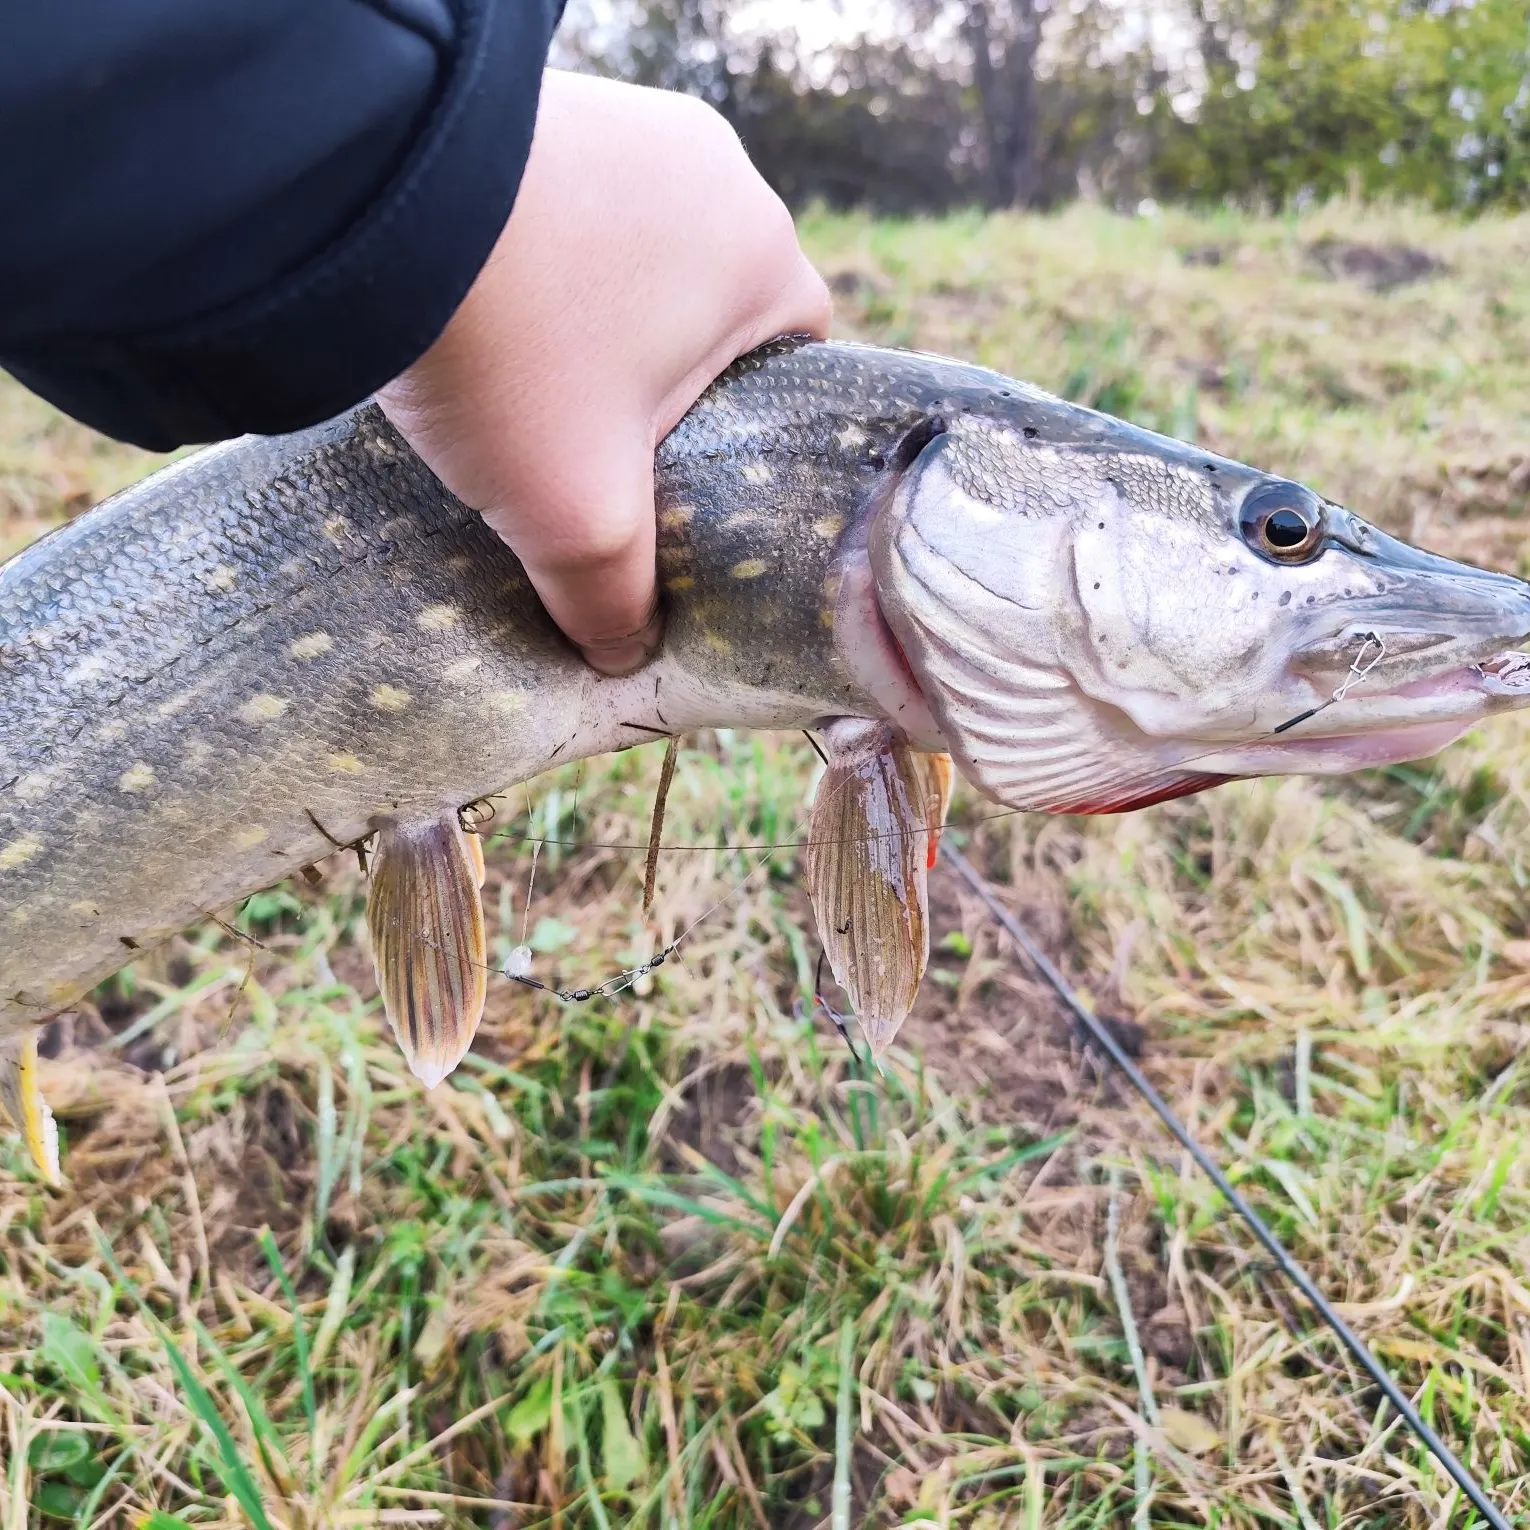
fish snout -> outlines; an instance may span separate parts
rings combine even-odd
[[[1394,683],[1436,674],[1453,667],[1483,662],[1530,640],[1530,583],[1510,574],[1486,570],[1413,547],[1347,514],[1331,537],[1365,576],[1366,593],[1332,608],[1345,619],[1304,643],[1293,657],[1294,668],[1311,672],[1348,668],[1367,641],[1384,649],[1386,672]]]

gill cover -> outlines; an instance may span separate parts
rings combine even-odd
[[[869,550],[879,602],[963,774],[986,795],[1024,810],[1078,813],[1123,811],[1200,790],[1227,777],[1180,767],[1170,742],[1160,747],[1122,703],[1129,687],[1144,712],[1175,693],[1174,677],[1141,676],[1142,650],[1106,607],[1080,590],[1080,553],[1091,546],[1141,547],[1143,538],[1124,535],[1123,521],[1155,515],[1191,569],[1204,559],[1212,496],[1189,467],[1151,454],[1034,442],[1019,427],[964,415],[931,441],[907,468],[870,527]],[[1119,571],[1126,578],[1162,578],[1161,565]]]

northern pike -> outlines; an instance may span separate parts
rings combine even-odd
[[[785,339],[735,363],[661,444],[656,459],[659,576],[668,619],[662,648],[642,670],[619,680],[595,674],[554,627],[511,551],[435,479],[373,405],[295,435],[222,443],[156,473],[28,547],[0,569],[0,1052],[0,1083],[35,1144],[47,1131],[26,1036],[139,953],[347,844],[374,839],[369,921],[384,1006],[416,1072],[430,1084],[452,1069],[469,1043],[485,999],[481,855],[459,819],[463,807],[557,764],[704,727],[823,728],[830,747],[807,870],[837,973],[867,1002],[874,1037],[896,1026],[925,965],[924,845],[945,812],[948,755],[973,788],[1011,808],[1066,813],[1122,812],[1244,776],[1350,770],[1433,754],[1487,714],[1522,704],[1529,693],[1530,584],[1413,549],[1306,487],[1157,435],[977,367],[919,353]],[[890,958],[874,950],[901,909]]]

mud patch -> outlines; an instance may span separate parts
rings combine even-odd
[[[1446,273],[1450,269],[1446,263],[1419,247],[1402,244],[1380,245],[1328,237],[1308,245],[1305,254],[1309,265],[1316,273],[1334,280],[1346,279],[1356,281],[1374,292],[1385,292]]]
[[[1043,1138],[1079,1124],[1085,1113],[1103,1105],[1111,1114],[1130,1107],[1135,1097],[1103,1057],[1097,1057],[1047,986],[1018,960],[1007,937],[953,872],[938,867],[931,880],[932,961],[916,1005],[897,1043],[924,1057],[938,1072],[946,1088],[988,1123],[1015,1126]],[[1013,910],[1065,974],[1076,971],[1077,954],[1060,888],[1038,889],[1028,897],[999,884],[993,890]],[[1117,1039],[1134,1058],[1143,1052],[1147,1033],[1130,1017],[1111,1015],[1106,1020]]]
[[[730,1061],[711,1067],[703,1054],[692,1059],[692,1082],[683,1095],[683,1102],[669,1116],[661,1147],[661,1159],[665,1172],[682,1173],[691,1171],[694,1155],[704,1158],[728,1174],[736,1177],[743,1167],[732,1143],[740,1124],[747,1119],[757,1098],[753,1075],[748,1065]]]
[[[1223,246],[1215,244],[1201,244],[1180,249],[1178,253],[1183,264],[1192,267],[1220,267],[1227,260],[1229,252]]]

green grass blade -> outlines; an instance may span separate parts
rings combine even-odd
[[[838,1387],[836,1409],[836,1435],[835,1464],[831,1505],[831,1530],[850,1530],[852,1449],[854,1432],[852,1416],[854,1393],[855,1328],[852,1322],[846,1318],[840,1329],[838,1355]]]
[[[261,1246],[291,1305],[293,1313],[293,1337],[302,1392],[302,1399],[311,1440],[317,1432],[317,1413],[316,1396],[307,1340],[298,1299],[274,1238],[269,1228],[262,1228],[259,1238]],[[314,1485],[316,1490],[319,1464],[315,1459],[311,1464],[315,1477]]]

